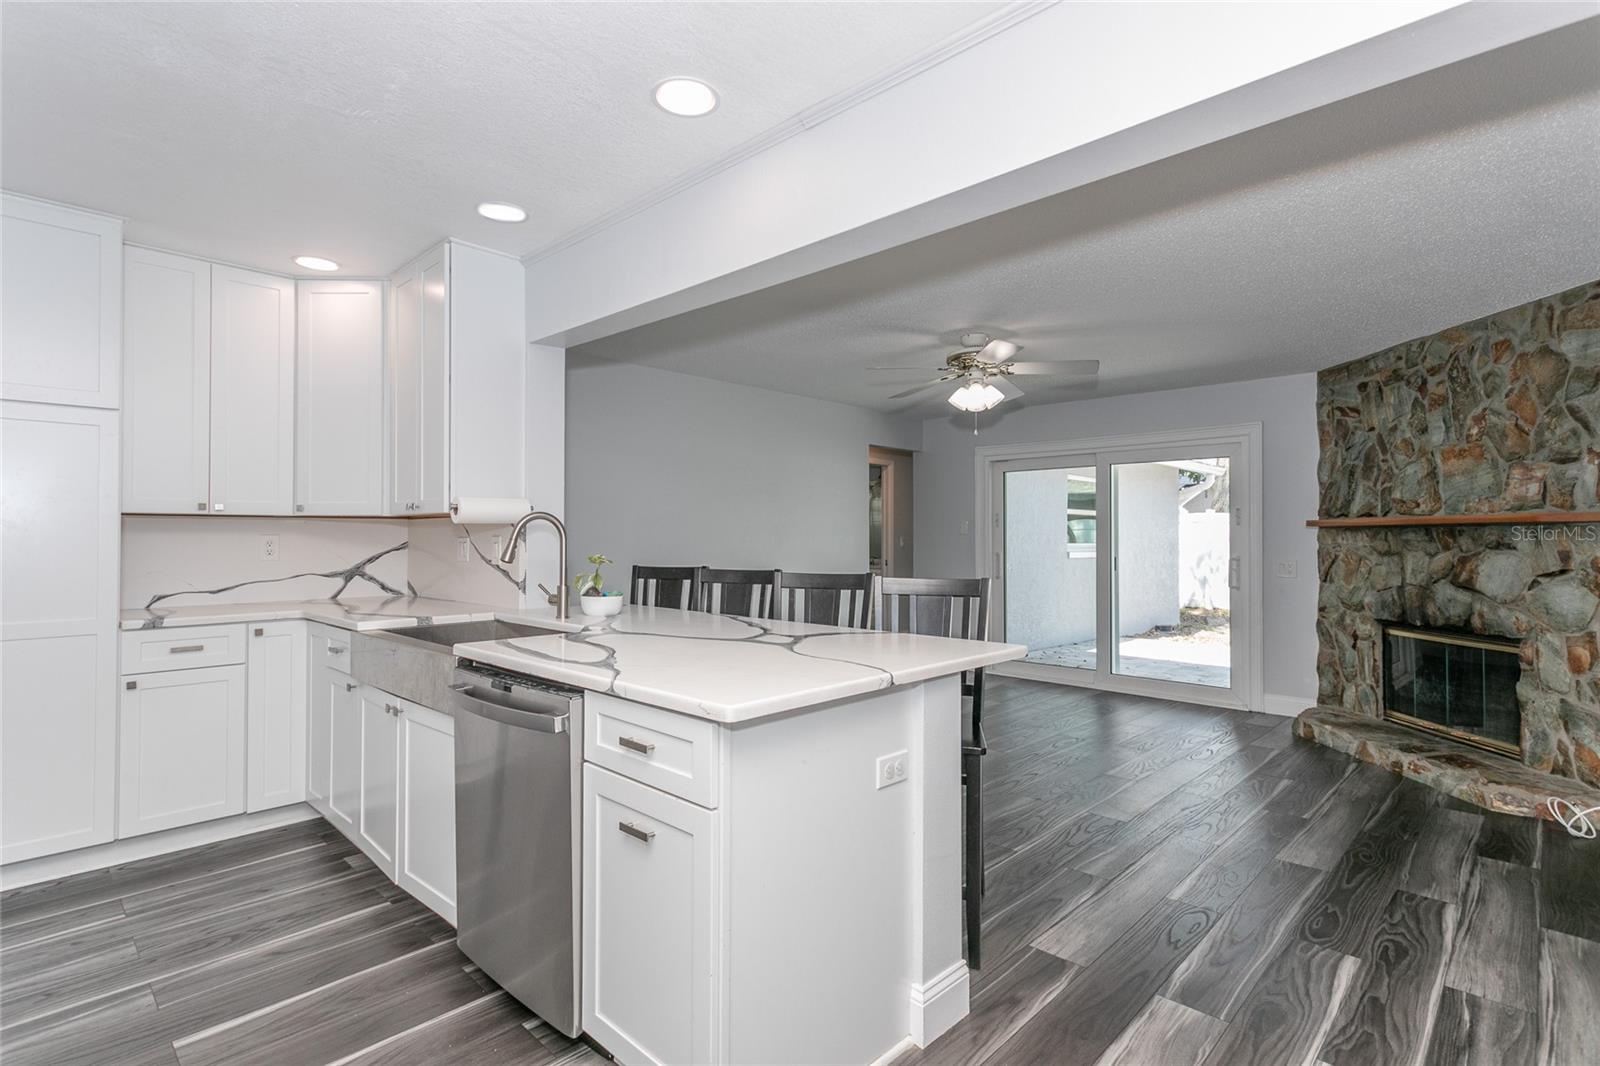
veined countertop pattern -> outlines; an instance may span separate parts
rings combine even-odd
[[[520,611],[480,604],[413,596],[384,597],[233,603],[122,610],[120,628],[126,630],[278,620],[309,620],[348,630],[390,629],[421,625],[504,619],[543,627],[577,631],[588,621],[579,618],[560,623],[549,609]]]
[[[751,619],[672,609],[628,606],[617,616],[578,632],[455,645],[453,652],[459,657],[511,671],[616,696],[723,723],[735,723],[1020,658],[1027,652],[1024,646],[761,619]]]

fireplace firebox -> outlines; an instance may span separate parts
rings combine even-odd
[[[1473,635],[1386,624],[1383,629],[1382,665],[1385,717],[1408,726],[1444,735],[1495,752],[1519,758],[1521,753],[1521,716],[1516,688],[1521,674],[1518,642]]]

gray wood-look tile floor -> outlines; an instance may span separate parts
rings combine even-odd
[[[1290,735],[1286,720],[996,678],[989,686],[986,803],[988,835],[984,966],[974,974],[972,1014],[930,1047],[901,1056],[894,1065],[1035,1063],[1144,1065],[1585,1064],[1600,1062],[1600,846],[1528,821],[1489,815]],[[603,1061],[592,1049],[556,1034],[490,983],[456,948],[451,927],[390,883],[330,825],[312,822],[0,895],[0,1057],[10,1063],[428,1063],[589,1064]]]

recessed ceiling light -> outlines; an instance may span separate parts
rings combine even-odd
[[[303,268],[320,271],[334,271],[339,269],[339,263],[319,256],[295,256],[293,262]]]
[[[707,84],[694,78],[675,77],[663,81],[656,87],[654,95],[656,103],[664,110],[677,116],[694,117],[705,115],[715,109],[718,103],[717,93]]]
[[[518,223],[526,220],[528,211],[516,205],[502,202],[483,202],[478,205],[477,210],[482,217],[499,222]]]

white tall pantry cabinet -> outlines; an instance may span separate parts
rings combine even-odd
[[[0,864],[110,841],[115,833],[117,624],[119,578],[118,425],[122,247],[120,221],[6,194],[0,198],[0,320],[3,324],[3,378],[0,387],[0,458],[4,500],[0,521]]]

